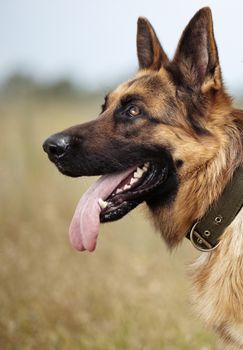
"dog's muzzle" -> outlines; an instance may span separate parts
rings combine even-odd
[[[43,147],[44,151],[48,154],[50,160],[54,162],[60,159],[65,156],[70,146],[71,140],[70,136],[59,133],[60,134],[55,134],[46,139],[44,143],[43,142]]]

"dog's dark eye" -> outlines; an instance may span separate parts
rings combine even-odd
[[[134,105],[133,105],[129,107],[127,111],[127,114],[132,117],[136,117],[140,115],[141,115],[141,110],[138,106]]]

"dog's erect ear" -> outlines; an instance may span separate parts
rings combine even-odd
[[[150,23],[147,19],[143,17],[139,17],[137,24],[137,52],[139,64],[140,69],[147,69],[160,70],[161,66],[169,62],[168,58],[162,48],[154,30]]]
[[[182,78],[191,88],[200,89],[205,92],[211,89],[219,90],[222,84],[221,74],[216,43],[214,38],[212,16],[210,8],[206,7],[198,11],[188,24],[183,33],[181,38],[173,60],[173,65],[176,70],[179,70],[179,74]]]

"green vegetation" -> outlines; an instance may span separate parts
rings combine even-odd
[[[148,223],[141,207],[124,219],[116,223],[103,226],[96,251],[92,254],[73,251],[69,244],[67,236],[68,226],[76,204],[83,192],[94,179],[73,179],[61,176],[48,160],[41,147],[43,140],[49,135],[73,124],[82,122],[97,115],[102,99],[98,94],[91,95],[75,89],[68,82],[50,87],[39,87],[29,79],[19,85],[9,80],[1,90],[0,114],[1,135],[0,142],[0,181],[0,220],[1,228],[0,279],[1,283],[0,294],[0,349],[9,350],[35,350],[39,349],[78,350],[154,350],[162,349],[171,350],[185,349],[204,350],[213,349],[214,340],[193,313],[192,308],[189,304],[189,283],[186,274],[186,267],[197,254],[187,241],[171,255],[167,251],[163,242]]]

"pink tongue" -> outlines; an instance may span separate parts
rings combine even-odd
[[[98,179],[84,194],[80,200],[77,206],[73,217],[70,225],[69,232],[70,241],[73,247],[80,251],[86,250],[91,251],[95,250],[97,238],[99,233],[99,228],[100,220],[99,218],[101,210],[97,200],[101,197],[104,201],[128,175],[133,172],[137,168],[130,168],[130,169],[121,173],[113,175],[105,175]]]

